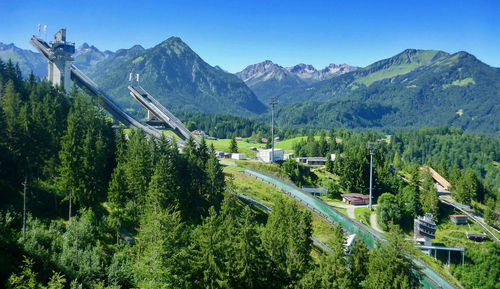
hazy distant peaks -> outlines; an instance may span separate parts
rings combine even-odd
[[[332,63],[328,66],[318,71],[313,65],[305,64],[301,63],[291,67],[285,68],[290,72],[303,79],[318,80],[323,80],[359,69],[359,67],[351,66],[347,64],[343,64],[339,65]]]
[[[290,67],[287,68],[287,70],[293,73],[304,73],[304,72],[308,73],[312,73],[316,71],[317,71],[313,66],[308,64],[301,63],[294,66]]]
[[[235,74],[241,79],[246,82],[247,81],[258,78],[266,74],[273,73],[278,73],[277,77],[281,78],[286,71],[284,68],[276,64],[269,60],[265,60],[265,61],[247,66],[244,70]]]
[[[333,63],[328,66],[324,68],[324,69],[320,71],[324,73],[329,73],[342,74],[357,70],[360,67],[351,66],[347,64],[340,64],[342,65],[333,64]]]
[[[83,44],[78,47],[75,51],[75,56],[77,56],[88,53],[96,53],[101,54],[106,57],[115,53],[109,50],[100,51],[98,48],[93,45],[89,45],[88,43],[84,42]]]
[[[317,70],[313,65],[301,63],[290,67],[285,68],[266,59],[265,61],[247,66],[245,69],[237,74],[245,82],[259,78],[266,75],[265,79],[269,79],[271,76],[278,79],[281,79],[287,75],[295,76],[308,81],[318,81],[330,78],[339,75],[353,71],[358,69],[358,67],[352,66],[345,64],[338,65],[333,63],[321,70]]]
[[[0,51],[2,51],[18,49],[13,43],[8,44],[0,42]]]
[[[85,42],[84,42],[81,46],[76,49],[81,50],[82,50],[90,48],[89,44]]]

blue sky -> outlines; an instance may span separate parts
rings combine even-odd
[[[482,61],[492,66],[500,67],[500,1],[459,1],[413,1],[409,0],[387,1],[332,0],[328,1],[261,1],[257,0],[235,1],[216,0],[152,1],[92,1],[58,1],[36,0],[18,1],[0,0],[0,42],[13,43],[23,48],[30,48],[28,41],[31,35],[37,33],[37,23],[47,24],[50,37],[61,27],[68,28],[68,39],[80,46],[84,41],[101,49],[117,50],[139,44],[148,49],[171,36],[179,36],[210,65],[218,65],[231,72],[239,71],[248,65],[268,59],[283,66],[291,66],[298,63],[311,64],[320,69],[331,63],[346,63],[359,66],[366,66],[378,60],[392,56],[407,48],[436,49],[452,53],[463,50],[473,54]]]

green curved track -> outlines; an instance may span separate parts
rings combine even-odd
[[[378,242],[385,242],[383,235],[364,225],[349,218],[322,201],[305,192],[293,185],[280,179],[260,171],[253,169],[245,169],[244,173],[254,177],[272,185],[279,189],[291,197],[297,200],[327,220],[332,223],[338,223],[344,228],[351,233],[362,237],[364,242],[370,247],[374,248]],[[421,282],[423,288],[438,289],[438,288],[451,289],[455,288],[446,279],[416,258],[412,258],[414,263],[421,267],[421,271],[424,275]]]

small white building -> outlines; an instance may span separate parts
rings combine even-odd
[[[224,152],[215,150],[214,152],[215,156],[219,159],[220,158],[224,158]]]
[[[292,153],[288,153],[284,154],[284,160],[291,159],[295,158],[294,157],[294,154]]]
[[[333,152],[330,156],[330,161],[334,162],[336,158],[336,154],[334,153]]]
[[[246,154],[244,153],[232,153],[231,156],[232,159],[239,160],[246,160]]]
[[[264,149],[266,150],[262,150],[257,153],[257,159],[261,161],[271,163],[272,149]],[[275,148],[274,151],[274,161],[280,161],[284,160],[284,151],[283,149]]]

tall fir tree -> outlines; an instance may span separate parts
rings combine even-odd
[[[230,143],[229,148],[228,148],[230,153],[238,153],[238,146],[235,136],[233,136]]]
[[[225,274],[225,267],[223,263],[224,247],[224,243],[222,231],[220,229],[220,220],[214,208],[210,207],[208,216],[203,220],[203,224],[198,230],[196,236],[198,250],[196,251],[191,264],[194,272],[193,279],[195,287],[214,288],[227,288],[228,280]]]
[[[127,146],[125,169],[127,177],[127,182],[129,185],[129,189],[134,197],[134,200],[140,205],[144,205],[146,200],[146,196],[152,173],[152,166],[151,153],[148,139],[146,137],[145,133],[141,130],[134,130],[130,136]]]
[[[408,254],[415,250],[410,242],[405,240],[402,231],[396,226],[392,226],[387,237],[387,242],[377,249],[370,252],[370,258],[368,264],[368,274],[366,278],[362,283],[364,288],[370,289],[381,288],[420,288],[420,268],[414,264]]]
[[[278,198],[273,206],[273,210],[268,219],[263,235],[263,247],[270,258],[268,273],[273,276],[271,286],[276,287],[283,286],[279,284],[290,284],[294,287],[305,273],[309,270],[311,263],[311,258],[310,254],[312,247],[312,241],[309,239],[312,233],[311,216],[310,211],[302,211],[298,208],[297,204]]]
[[[334,227],[332,240],[329,244],[330,250],[321,256],[319,266],[311,270],[300,280],[299,287],[311,289],[316,288],[320,288],[343,289],[352,288],[351,273],[348,269],[348,264],[344,246],[344,242],[345,238],[340,225]]]
[[[422,205],[422,209],[424,213],[429,213],[433,214],[435,220],[439,219],[438,218],[438,214],[439,210],[438,205],[439,203],[438,192],[434,185],[434,181],[429,174],[425,174],[425,177],[423,185],[423,189],[420,195],[420,200]]]

